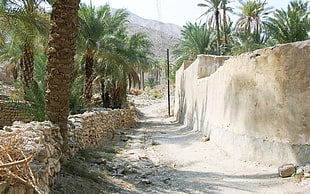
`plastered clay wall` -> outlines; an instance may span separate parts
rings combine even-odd
[[[186,69],[183,65],[178,71],[176,77],[175,110],[177,119],[196,130],[200,131],[227,151],[239,156],[240,158],[278,165],[290,162],[301,164],[310,162],[310,40],[288,44],[280,45],[233,57],[225,61],[223,66],[218,68],[213,74],[206,73],[205,77],[200,75],[202,61],[210,60],[211,56],[200,56]]]
[[[0,141],[2,146],[4,146],[8,140],[12,139],[18,134],[23,140],[23,142],[19,148],[28,156],[33,154],[33,159],[29,163],[29,167],[33,173],[33,177],[28,179],[35,187],[22,182],[13,176],[3,176],[3,173],[8,173],[7,169],[0,169],[0,193],[8,194],[27,193],[31,194],[37,192],[46,193],[50,193],[50,186],[53,185],[56,173],[60,172],[61,164],[60,160],[64,154],[71,156],[75,154],[79,150],[89,146],[97,146],[103,141],[112,138],[113,131],[117,129],[125,129],[135,125],[136,109],[132,108],[130,109],[125,109],[102,111],[87,112],[83,114],[70,116],[69,119],[69,133],[68,131],[69,146],[68,153],[61,153],[60,144],[62,141],[59,128],[49,122],[33,122],[25,124],[17,122],[12,126],[8,126],[4,127],[4,130],[0,130]],[[23,164],[20,168],[27,168]],[[0,159],[0,167],[3,162]]]

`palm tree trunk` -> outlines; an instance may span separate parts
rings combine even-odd
[[[111,101],[109,93],[105,86],[104,80],[101,80],[101,97],[103,105],[103,108],[110,108]]]
[[[123,103],[126,101],[126,90],[127,86],[126,82],[125,77],[124,77],[120,79],[122,79],[123,80],[118,80],[121,82],[118,85],[114,84],[111,94],[112,109],[118,109],[122,108]]]
[[[251,34],[251,20],[249,17],[247,24],[247,40],[250,36]]]
[[[46,79],[47,79],[46,98],[46,118],[60,127],[64,142],[63,149],[65,149],[67,142],[67,124],[69,112],[69,105],[70,91],[73,79],[72,73],[73,69],[74,58],[76,51],[76,42],[78,27],[78,12],[80,0],[55,0],[52,8],[51,19],[50,17],[51,28],[49,42],[47,70],[47,74]]]
[[[139,89],[143,88],[142,87],[142,83],[141,82],[142,78],[141,75],[141,71],[140,67],[138,67],[139,77],[140,80],[139,85]]]
[[[141,81],[142,85],[141,83],[142,87],[142,90],[146,89],[145,88],[144,74],[143,70],[142,72],[141,70]]]
[[[84,90],[84,98],[88,100],[90,100],[92,96],[92,89],[93,77],[92,79],[93,74],[94,58],[90,55],[88,54],[86,57],[85,69],[85,73]]]
[[[160,82],[160,73],[159,69],[156,69],[156,84],[159,84]]]
[[[216,9],[215,14],[216,26],[217,42],[217,54],[220,55],[221,55],[220,44],[220,36],[219,21],[219,11],[220,10]]]
[[[224,40],[226,46],[228,44],[227,31],[227,19],[226,10],[226,6],[224,3],[223,8],[223,15],[224,29]]]
[[[128,79],[128,86],[129,92],[132,86],[132,81],[130,77]]]
[[[27,87],[28,85],[34,81],[33,77],[34,67],[34,54],[32,48],[29,43],[26,42],[24,45],[23,54],[20,62],[20,66],[22,70],[22,74],[21,76],[23,85]]]

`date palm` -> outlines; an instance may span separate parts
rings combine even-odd
[[[249,37],[245,34],[241,34],[238,36],[234,36],[231,41],[232,41],[232,46],[231,51],[234,56],[239,55],[245,52],[252,52],[255,50],[264,48],[268,46],[267,39],[269,38],[264,35],[263,35],[259,32],[255,31],[254,33],[251,33]]]
[[[215,54],[216,52],[215,46],[216,44],[216,36],[214,31],[212,30],[206,30],[206,29],[205,25],[204,25],[188,23],[182,28],[184,29],[180,32],[182,37],[180,41],[176,46],[176,47],[173,51],[174,57],[176,60],[177,65],[181,65],[182,64],[184,60],[195,60],[198,54]]]
[[[128,63],[132,65],[136,70],[136,71],[140,73],[140,88],[144,89],[144,73],[147,72],[151,65],[152,61],[151,57],[152,55],[150,49],[153,45],[151,41],[147,39],[147,38],[146,34],[142,33],[136,33],[126,39],[126,51],[127,51],[125,55],[128,60]]]
[[[229,44],[228,43],[228,24],[227,20],[228,16],[227,15],[227,11],[231,12],[232,11],[231,7],[228,6],[228,4],[232,1],[228,0],[222,0],[221,8],[223,12],[223,25],[224,41],[225,45]]]
[[[291,1],[287,8],[287,11],[281,9],[277,9],[274,14],[274,17],[269,18],[265,25],[268,33],[271,37],[275,39],[280,43],[285,43],[298,41],[305,40],[309,38],[310,28],[310,10],[308,1],[305,2],[301,0],[295,0]]]
[[[93,74],[94,72],[93,67],[99,52],[103,54],[110,51],[101,49],[103,48],[99,46],[105,37],[112,36],[115,31],[127,21],[128,12],[123,9],[119,9],[113,14],[111,14],[111,10],[109,5],[101,6],[97,9],[94,6],[82,4],[79,13],[80,20],[79,41],[79,47],[83,54],[82,54],[85,61],[85,69],[84,94],[84,98],[89,99],[92,97],[92,92]]]
[[[20,45],[15,43],[14,44],[14,40],[10,40],[9,42],[8,40],[4,42],[4,43],[0,48],[0,62],[7,62],[6,67],[8,71],[6,71],[7,75],[5,75],[9,77],[12,75],[14,79],[14,81],[16,81],[18,77],[18,73],[20,61],[22,56],[22,49]]]
[[[262,21],[265,19],[270,12],[269,11],[273,8],[269,7],[266,7],[267,3],[266,0],[248,0],[244,1],[242,0],[238,0],[241,5],[239,8],[241,12],[237,15],[240,17],[237,21],[235,27],[236,32],[240,34],[241,33],[245,33],[248,38],[252,32],[261,32],[263,23]]]
[[[109,47],[102,50],[110,49],[109,54],[105,53],[97,64],[95,68],[97,74],[101,84],[101,93],[103,102],[105,107],[117,108],[121,108],[123,104],[126,100],[126,90],[128,86],[139,83],[139,78],[137,72],[137,67],[146,66],[150,63],[151,59],[149,58],[151,46],[152,46],[151,42],[147,39],[145,34],[141,33],[137,33],[131,36],[128,36],[125,31],[125,29],[120,29],[114,36],[106,39],[105,43],[100,46],[105,47]]]
[[[33,77],[34,67],[34,43],[36,38],[45,35],[47,36],[48,29],[49,27],[47,14],[43,10],[41,6],[42,0],[26,0],[22,1],[14,0],[4,0],[0,3],[5,12],[8,30],[7,31],[11,39],[13,39],[15,44],[21,44],[23,51],[19,61],[22,72],[22,81],[24,86],[28,86],[34,81]]]
[[[47,73],[46,80],[47,78],[46,99],[46,118],[53,123],[58,124],[61,130],[61,133],[64,139],[64,145],[66,145],[67,129],[67,124],[69,112],[69,104],[70,90],[72,83],[72,75],[74,58],[76,51],[76,43],[78,27],[78,13],[80,0],[55,0],[52,7],[50,22],[51,26],[48,47],[48,54]]]
[[[221,7],[222,1],[223,0],[205,0],[206,3],[200,3],[197,5],[201,7],[205,7],[208,9],[201,15],[210,15],[211,13],[210,22],[210,23],[213,22],[213,18],[214,20],[216,33],[217,39],[217,55],[221,55],[221,51],[220,46],[221,48],[220,33],[220,11],[219,11]]]

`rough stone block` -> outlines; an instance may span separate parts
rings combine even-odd
[[[283,178],[292,176],[296,171],[296,169],[294,165],[292,164],[285,164],[281,166],[278,169],[279,176]]]

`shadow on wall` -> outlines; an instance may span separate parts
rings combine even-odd
[[[174,96],[178,96],[178,101],[175,102],[175,104],[179,106],[177,112],[175,112],[176,116],[178,122],[183,123],[184,123],[184,114],[186,113],[187,109],[185,98],[185,87],[184,89],[185,83],[184,72],[179,72],[183,74],[181,75],[180,76],[180,84],[179,82],[180,87],[176,87],[176,92],[178,93]]]
[[[203,110],[207,110],[207,100],[208,96],[206,96],[205,99],[202,99],[202,102],[198,105],[197,101],[195,101],[194,110],[195,115],[195,119],[191,120],[194,122],[197,121],[196,125],[196,129],[200,131],[209,138],[210,138],[210,134],[211,132],[208,127],[208,123],[207,120],[205,120],[207,112]],[[193,125],[195,125],[194,123]]]

